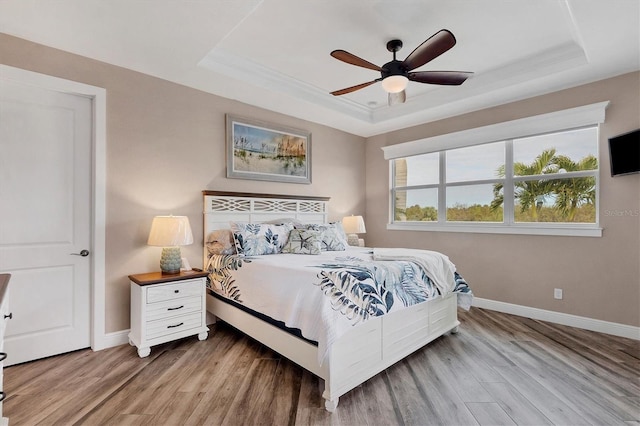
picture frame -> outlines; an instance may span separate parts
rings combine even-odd
[[[265,122],[235,115],[226,114],[226,140],[227,178],[232,178],[304,184],[311,184],[311,133],[307,131]]]

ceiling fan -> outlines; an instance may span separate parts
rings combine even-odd
[[[396,60],[396,54],[403,46],[402,41],[395,39],[388,42],[386,46],[389,51],[393,53],[393,60],[380,67],[344,50],[335,50],[331,52],[331,56],[346,63],[381,72],[381,77],[368,82],[331,92],[335,97],[359,90],[380,81],[384,90],[388,92],[388,105],[405,102],[406,98],[405,89],[409,81],[431,84],[446,85],[460,85],[473,74],[472,72],[456,71],[423,71],[411,72],[415,69],[420,67],[434,59],[450,49],[456,44],[456,39],[449,30],[443,29],[433,35],[425,41],[406,57],[404,61]]]

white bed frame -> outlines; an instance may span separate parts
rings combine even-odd
[[[430,342],[448,332],[456,333],[459,323],[457,316],[457,297],[454,293],[444,298],[440,297],[387,315],[371,318],[343,336],[333,344],[327,360],[322,366],[318,362],[318,350],[314,345],[208,294],[207,299],[207,310],[215,316],[233,326],[301,366],[324,380],[325,384],[323,395],[326,409],[332,412],[337,408],[339,397]],[[306,223],[322,223],[328,221],[328,198],[223,192],[219,191],[204,191],[204,236],[215,229],[229,229],[229,221],[262,222],[282,218],[293,218]],[[206,263],[207,250],[205,246],[204,255]]]

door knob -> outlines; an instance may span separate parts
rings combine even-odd
[[[79,252],[81,253],[71,253],[71,255],[76,255],[84,257],[88,256],[91,253],[88,250],[84,249]]]

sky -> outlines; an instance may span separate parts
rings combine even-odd
[[[530,163],[544,150],[555,148],[557,154],[565,155],[576,161],[590,155],[598,156],[598,147],[597,126],[583,129],[519,139],[513,141],[514,162]],[[492,179],[497,177],[496,169],[504,163],[505,149],[505,142],[497,142],[447,151],[447,182],[461,182],[469,180]],[[431,153],[407,158],[408,178],[408,185],[425,184],[438,184],[438,153]],[[449,206],[456,204],[489,204],[493,198],[492,185],[475,185],[452,188],[449,189],[447,200]],[[430,190],[412,191],[408,194],[407,204],[410,206],[415,204],[437,206],[437,189]]]
[[[233,133],[234,141],[243,138],[245,142],[245,149],[256,151],[261,151],[268,147],[274,152],[283,134],[289,135],[300,138],[304,141],[304,138],[300,136],[285,132],[271,130],[246,124],[237,123],[233,122]]]

